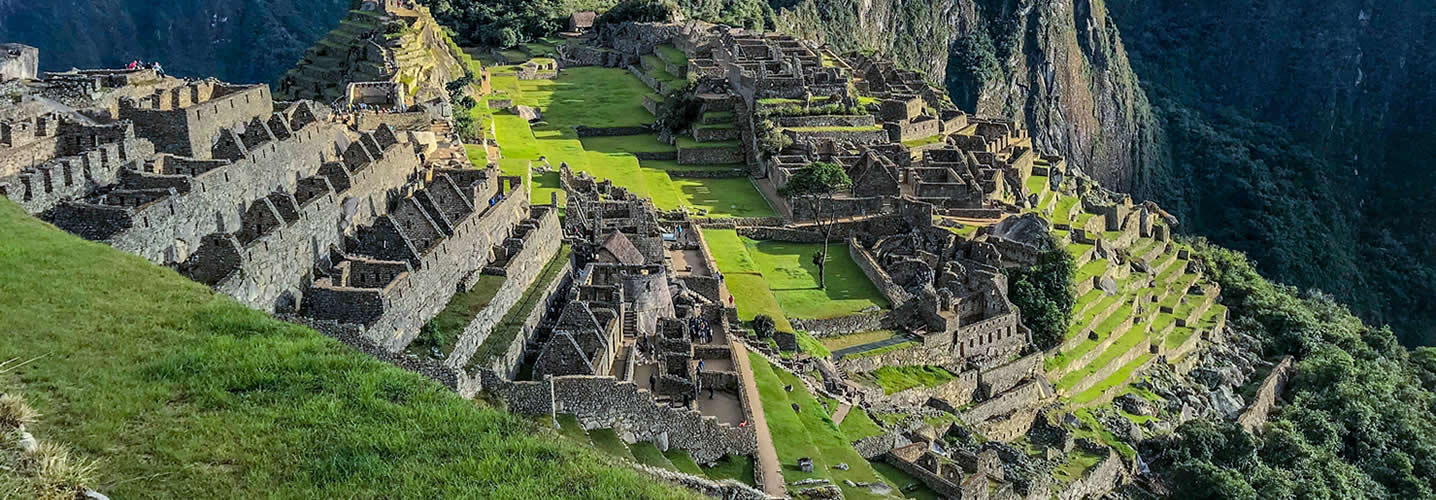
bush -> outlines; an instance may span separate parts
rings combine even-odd
[[[752,326],[755,332],[760,339],[765,339],[770,338],[776,333],[776,324],[772,317],[764,314],[760,314],[755,316],[752,322]]]
[[[679,7],[670,0],[625,0],[606,11],[595,20],[595,28],[610,24],[617,24],[625,22],[666,22],[674,19]]]

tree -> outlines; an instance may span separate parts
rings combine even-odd
[[[1011,300],[1017,305],[1021,312],[1023,321],[1033,332],[1033,340],[1039,350],[1046,350],[1056,346],[1063,339],[1069,323],[1072,309],[1076,301],[1076,290],[1074,281],[1076,266],[1072,256],[1056,243],[1049,247],[1054,249],[1040,255],[1037,263],[1032,266],[1007,270]]]
[[[812,258],[819,271],[819,289],[825,289],[825,268],[828,256],[828,248],[832,233],[839,218],[836,208],[835,196],[842,190],[852,186],[852,180],[840,164],[826,162],[815,162],[796,172],[779,192],[793,204],[801,203],[808,208],[813,218],[813,224],[823,236],[823,249]]]

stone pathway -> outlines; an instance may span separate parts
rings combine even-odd
[[[832,352],[833,359],[839,360],[848,355],[877,349],[910,341],[911,339],[904,335],[896,335],[892,337],[875,342],[849,347]]]
[[[764,483],[760,485],[766,494],[777,497],[787,496],[781,465],[763,411],[747,350],[741,343],[732,342],[733,351],[738,362],[738,371],[744,387],[743,393],[748,407],[752,410],[754,421],[748,423],[754,427],[757,440],[756,466],[761,472]]]
[[[840,403],[840,405],[832,415],[832,420],[835,425],[840,425],[852,407],[847,403]]]

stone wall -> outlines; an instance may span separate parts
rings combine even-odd
[[[1259,433],[1265,424],[1271,412],[1275,408],[1277,399],[1284,389],[1295,370],[1292,356],[1286,356],[1277,364],[1262,382],[1258,390],[1245,410],[1240,414],[1238,421],[1248,432]]]
[[[818,115],[814,116],[779,116],[772,119],[778,127],[870,127],[876,124],[874,117],[870,115]]]
[[[857,239],[850,237],[848,242],[850,255],[853,260],[868,278],[889,301],[891,308],[895,309],[899,307],[911,298],[910,294],[900,286],[896,284],[884,269],[878,264],[870,253],[861,246]]]
[[[1095,465],[1087,470],[1082,477],[1065,486],[1057,494],[1058,500],[1079,500],[1093,498],[1100,498],[1117,488],[1125,480],[1125,467],[1122,461],[1115,451],[1106,448],[1106,456]]]
[[[557,210],[540,207],[532,209],[536,217],[527,219],[536,224],[523,239],[523,248],[515,255],[511,256],[504,270],[505,279],[487,306],[476,314],[460,335],[450,355],[445,361],[446,365],[457,369],[465,366],[471,357],[511,308],[517,304],[545,267],[559,251],[562,243],[562,230],[557,217]],[[518,335],[515,340],[520,344],[526,339],[526,335]]]
[[[888,314],[882,311],[875,311],[832,318],[820,319],[794,319],[790,321],[796,329],[806,331],[817,337],[837,335],[877,330],[882,329]]]
[[[745,484],[729,479],[718,481],[661,468],[640,464],[632,464],[639,470],[663,480],[675,483],[709,497],[727,500],[768,500],[768,496],[761,491]]]
[[[978,384],[981,388],[983,395],[987,397],[1007,391],[1015,387],[1023,381],[1041,374],[1044,357],[1042,352],[1037,352],[1003,365],[987,370],[982,370],[978,376]]]
[[[756,435],[752,426],[736,427],[720,423],[713,417],[707,417],[694,410],[673,407],[657,402],[651,392],[640,388],[634,383],[601,376],[563,376],[537,382],[510,382],[486,370],[483,382],[487,390],[506,403],[510,412],[526,415],[574,414],[586,429],[612,428],[627,441],[649,441],[688,451],[698,463],[710,463],[728,455],[752,455],[757,449]]]
[[[118,118],[134,121],[137,135],[151,140],[157,151],[202,159],[211,158],[210,146],[222,130],[242,128],[256,118],[267,117],[274,111],[273,101],[267,84],[244,87],[233,87],[211,81],[193,83],[139,100],[125,100],[120,103]]]
[[[823,234],[813,231],[783,227],[763,226],[743,226],[736,229],[739,235],[757,240],[766,240],[801,243],[821,243],[823,239]]]
[[[141,162],[153,155],[153,146],[146,140],[130,137],[118,142],[99,145],[93,149],[73,156],[57,158],[25,170],[12,177],[0,177],[0,196],[4,196],[20,205],[27,213],[40,214],[48,211],[65,202],[82,198],[98,189],[119,182],[122,172],[138,169]]]
[[[677,159],[679,164],[689,165],[694,164],[698,165],[743,163],[743,155],[742,148],[737,146],[720,146],[718,147],[679,148]]]
[[[838,360],[837,364],[845,371],[850,373],[859,372],[869,372],[885,366],[922,365],[932,365],[949,366],[955,364],[955,359],[948,350],[935,349],[918,346],[913,346],[868,356],[848,356]]]
[[[645,135],[653,132],[646,127],[641,126],[625,127],[598,127],[576,126],[575,131],[579,137],[621,136],[640,135]]]
[[[955,379],[935,387],[919,386],[891,394],[884,394],[882,389],[878,388],[874,393],[870,393],[866,399],[868,403],[878,403],[903,407],[924,406],[930,398],[943,401],[954,407],[960,407],[972,401],[978,388],[978,375],[976,370],[969,370],[955,373]]]
[[[817,141],[828,140],[846,141],[856,144],[877,144],[889,142],[888,133],[880,128],[827,129],[798,129],[786,128],[780,130],[791,137],[795,143],[802,143],[809,140]]]
[[[1031,381],[1009,391],[1002,393],[975,406],[961,413],[961,418],[969,424],[976,425],[988,420],[1006,415],[1021,409],[1032,407],[1042,399],[1041,381]]]
[[[692,131],[693,138],[699,142],[717,142],[738,139],[740,130],[735,127],[713,127],[695,126]]]
[[[816,220],[817,216],[842,218],[859,217],[881,214],[886,206],[887,198],[880,196],[858,198],[850,197],[842,197],[823,200],[819,202],[822,207],[814,207],[814,204],[801,198],[788,200],[792,210],[792,217],[797,220],[807,221]]]
[[[573,263],[570,259],[560,271],[560,276],[536,296],[536,305],[519,326],[519,331],[503,355],[488,363],[487,369],[497,371],[510,379],[516,376],[521,364],[525,348],[546,313],[557,309],[561,302],[567,300],[567,292],[574,278]]]

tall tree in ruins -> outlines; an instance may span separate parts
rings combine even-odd
[[[852,186],[852,180],[840,164],[826,162],[815,162],[795,173],[780,192],[794,207],[805,206],[812,217],[812,223],[823,236],[823,250],[813,257],[819,273],[819,289],[825,289],[825,272],[830,238],[839,218],[834,199],[836,195]]]

